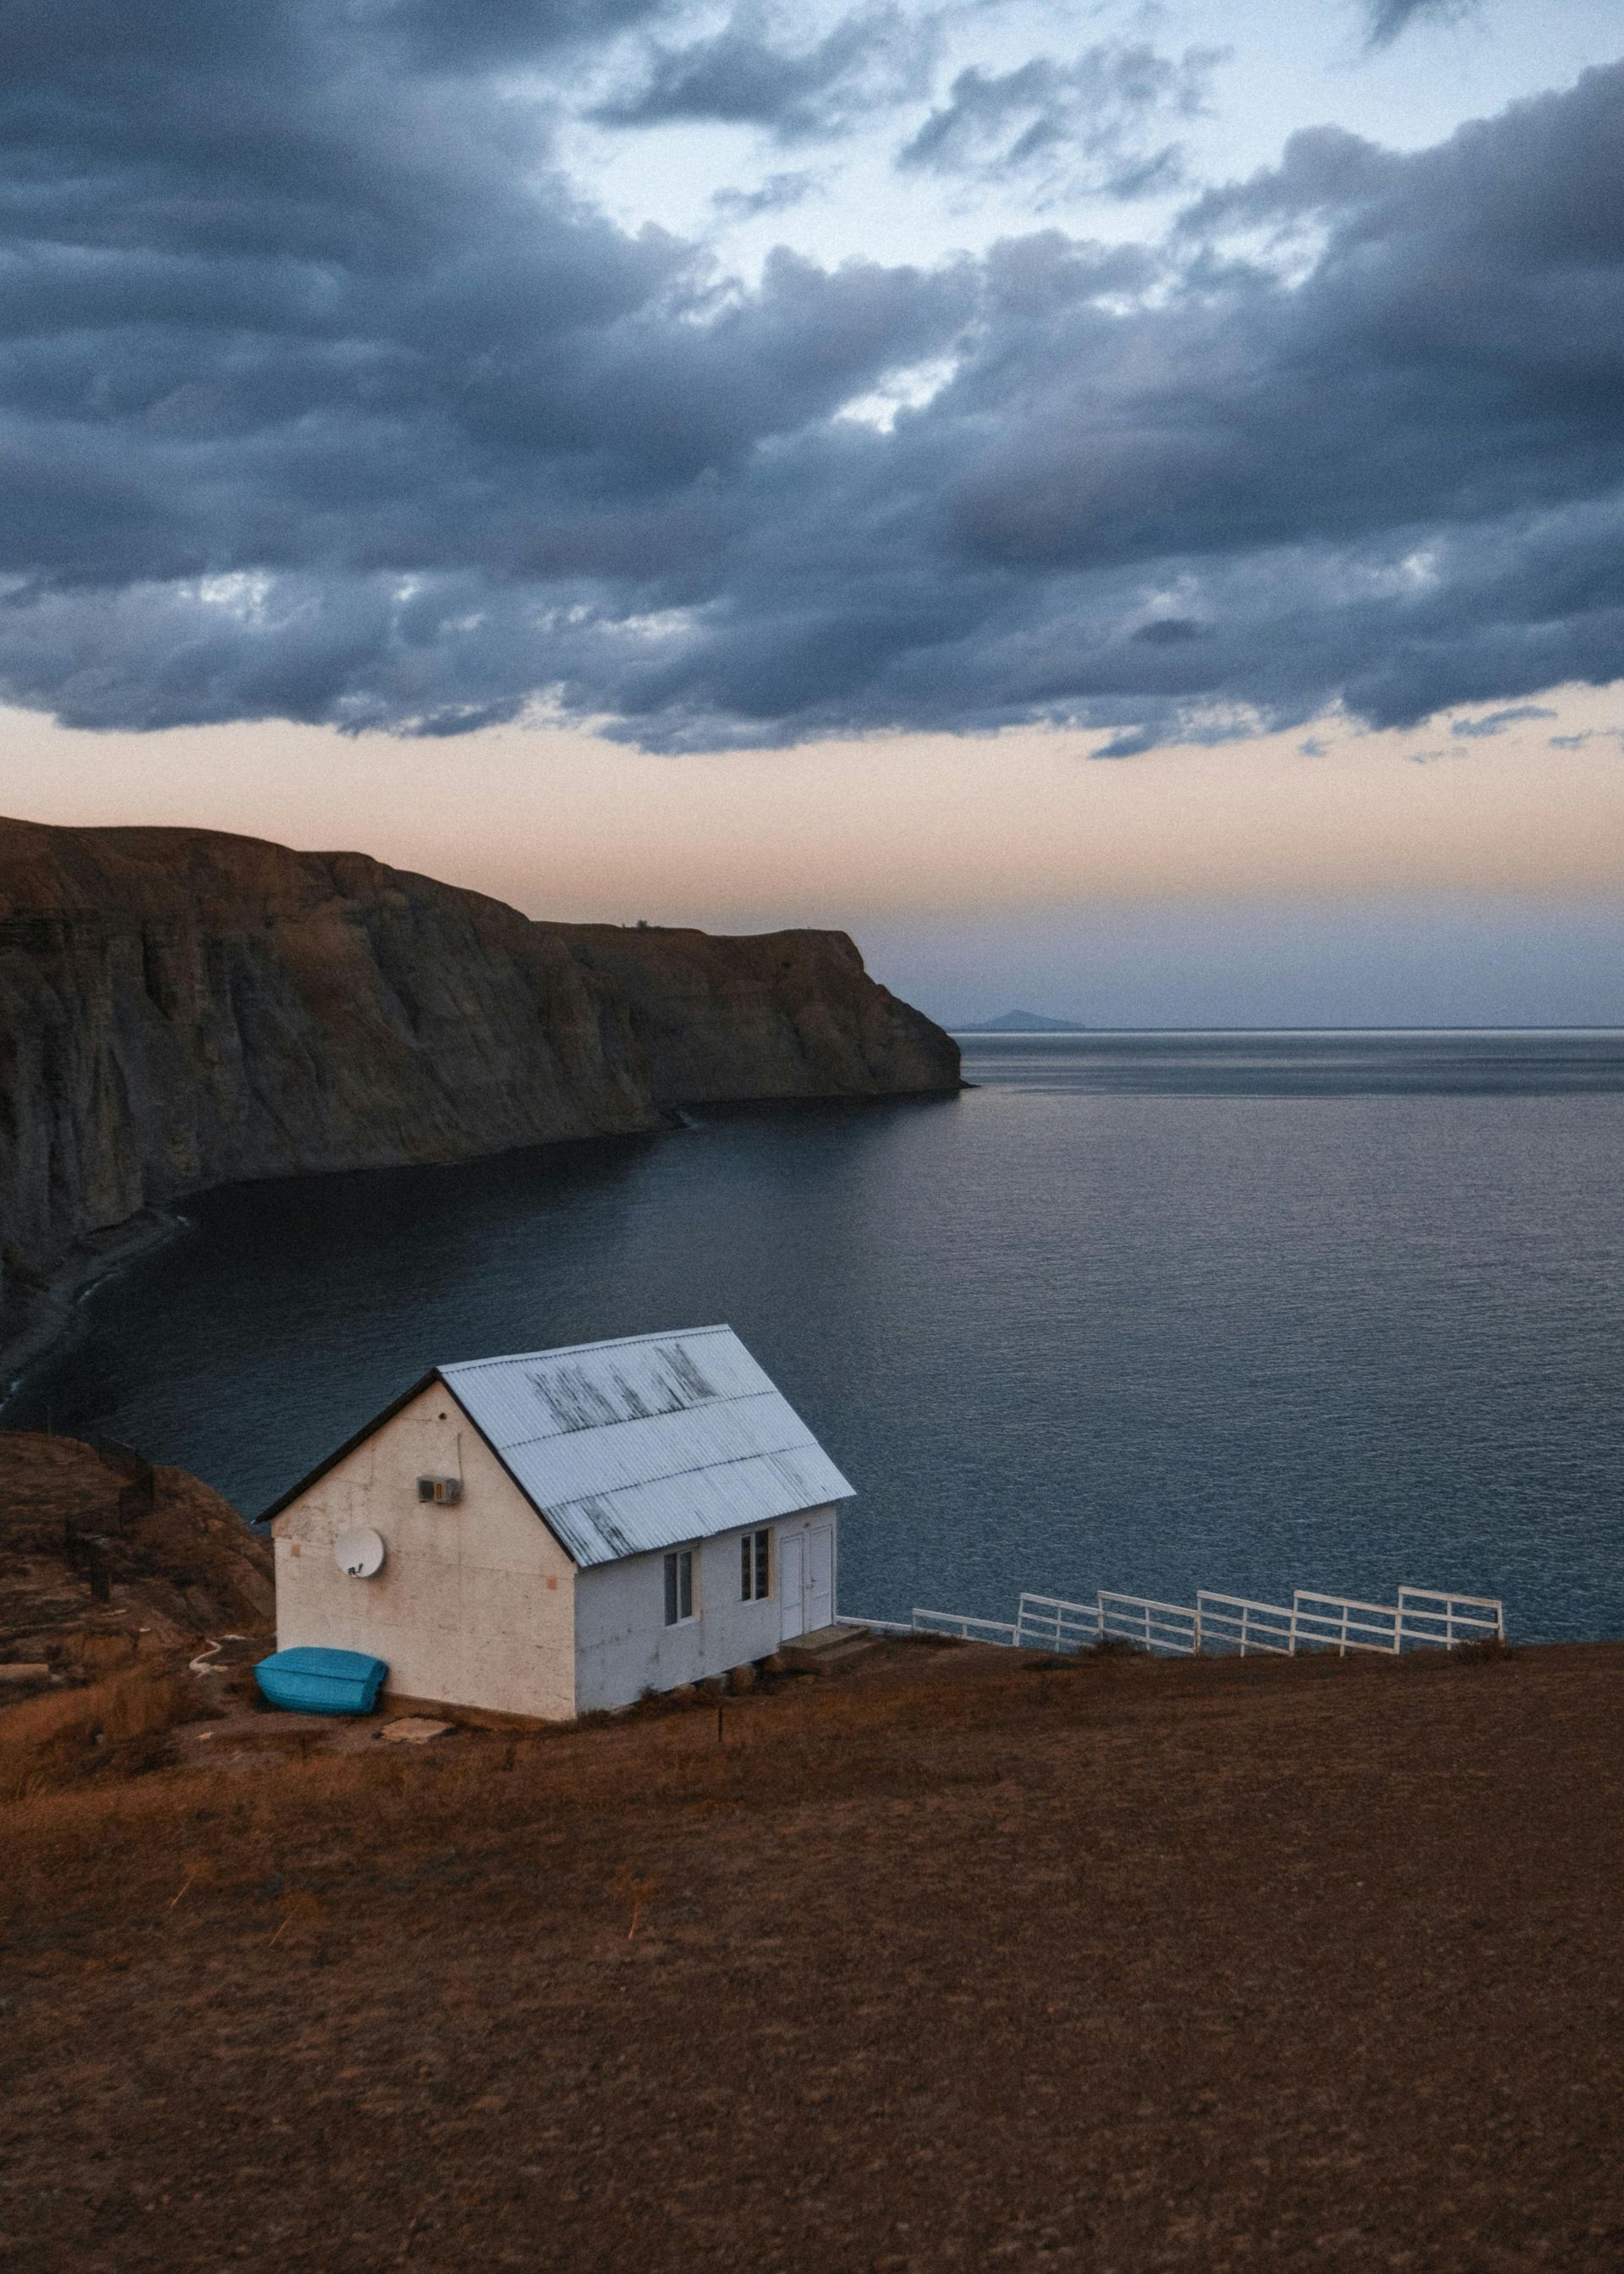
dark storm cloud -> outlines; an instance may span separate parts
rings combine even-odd
[[[395,36],[405,59],[419,68],[455,72],[535,60],[561,49],[594,43],[650,23],[666,11],[666,0],[399,0],[379,10],[372,21],[378,32]]]
[[[1068,62],[1041,56],[1002,75],[969,67],[954,79],[947,103],[934,110],[898,155],[898,166],[990,179],[1020,175],[1035,177],[1051,191],[1090,190],[1126,199],[1168,188],[1182,175],[1182,146],[1159,139],[1169,121],[1193,117],[1204,109],[1213,72],[1226,51],[1193,48],[1177,58],[1163,56],[1143,41],[1098,43]]]
[[[1372,48],[1389,45],[1411,26],[1426,22],[1454,23],[1473,12],[1477,0],[1366,0],[1367,41]]]
[[[13,3],[0,26],[0,687],[78,724],[151,727],[267,715],[449,734],[540,706],[665,749],[900,726],[972,728],[1043,718],[1105,727],[1119,755],[1177,734],[1215,741],[1337,703],[1382,724],[1624,673],[1624,69],[1608,70],[1410,156],[1327,134],[1296,138],[1274,171],[1201,201],[1161,252],[1036,233],[931,271],[776,255],[748,290],[667,232],[618,230],[550,174],[545,126],[509,67],[628,20],[625,10],[372,8]],[[853,402],[904,401],[921,371],[944,382],[888,424],[843,415]],[[1237,247],[1289,240],[1290,280]]]
[[[742,8],[720,34],[684,46],[655,48],[643,78],[591,114],[600,123],[625,128],[681,121],[748,124],[770,130],[782,141],[839,134],[864,114],[925,93],[936,36],[932,20],[911,18],[896,5],[878,5],[848,13],[821,40],[808,47],[786,40],[758,8]]]
[[[1192,619],[1177,616],[1164,616],[1152,619],[1140,626],[1130,636],[1138,643],[1161,645],[1177,644],[1207,636],[1205,627]]]
[[[1280,166],[1261,170],[1246,181],[1215,187],[1204,192],[1179,217],[1178,230],[1186,239],[1254,230],[1274,234],[1359,206],[1395,186],[1402,180],[1407,160],[1340,127],[1320,126],[1295,132],[1287,141]]]

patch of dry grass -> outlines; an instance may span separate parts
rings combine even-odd
[[[472,1860],[523,1838],[630,1809],[681,1821],[751,1811],[771,1794],[773,1806],[813,1805],[906,1779],[909,1743],[929,1738],[933,1750],[1007,1722],[1011,1708],[1049,1720],[1083,1708],[1092,1683],[1057,1679],[1047,1705],[1028,1676],[879,1685],[801,1683],[727,1704],[719,1743],[714,1703],[634,1714],[613,1725],[533,1733],[467,1731],[440,1747],[409,1755],[394,1747],[298,1758],[272,1717],[230,1748],[265,1747],[267,1758],[235,1770],[172,1766],[135,1779],[87,1774],[114,1745],[170,1728],[199,1710],[194,1684],[138,1672],[0,1714],[0,1799],[13,1916],[47,1922],[65,1896],[77,1907],[158,1899],[179,1856],[208,1854],[216,1896],[256,1888],[271,1872],[325,1871],[342,1856],[343,1875],[417,1869],[452,1853]],[[980,1782],[990,1773],[981,1751],[934,1773]]]
[[[169,1669],[137,1666],[106,1679],[22,1701],[0,1713],[0,1803],[15,1803],[35,1798],[82,1779],[110,1749],[164,1732],[190,1717],[196,1706],[184,1677]]]
[[[1080,1658],[1034,1677],[1025,1662],[956,1646],[899,1653],[880,1680],[801,1681],[727,1702],[719,1726],[714,1700],[658,1701],[629,1715],[526,1734],[476,1730],[410,1756],[394,1747],[328,1755],[275,1725],[222,1735],[221,1752],[263,1750],[264,1758],[233,1772],[175,1766],[125,1781],[84,1774],[109,1744],[170,1728],[199,1710],[194,1690],[139,1674],[34,1703],[45,1711],[7,1776],[6,1724],[34,1710],[20,1706],[0,1717],[0,1798],[13,1801],[4,1818],[12,1897],[45,1919],[67,1886],[76,1903],[132,1896],[150,1871],[154,1897],[178,1853],[210,1853],[217,1892],[252,1888],[275,1871],[318,1870],[342,1855],[346,1873],[413,1871],[449,1853],[474,1860],[516,1841],[631,1811],[671,1821],[814,1809],[912,1790],[924,1775],[938,1789],[982,1785],[1019,1772],[1028,1741],[1142,1712],[1162,1720],[1222,1718],[1237,1688],[1252,1694],[1279,1678],[1271,1660],[1183,1669],[1134,1655]],[[1441,1655],[1434,1666],[1331,1660],[1297,1668],[1296,1681],[1336,1687],[1444,1673]]]

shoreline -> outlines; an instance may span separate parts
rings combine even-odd
[[[102,1231],[85,1235],[76,1241],[42,1284],[18,1306],[15,1329],[0,1344],[0,1425],[32,1368],[71,1336],[75,1313],[94,1291],[132,1262],[160,1249],[188,1229],[188,1219],[174,1203],[154,1203]]]
[[[364,1174],[399,1168],[461,1169],[513,1153],[681,1133],[697,1127],[707,1106],[922,1103],[955,1096],[979,1086],[961,1080],[950,1088],[873,1093],[834,1092],[790,1097],[757,1096],[688,1103],[661,1100],[647,1126],[539,1139],[433,1161],[379,1161],[332,1169],[294,1169],[269,1178],[241,1178],[199,1186],[170,1201],[153,1203],[114,1226],[82,1236],[62,1255],[41,1285],[12,1306],[11,1328],[0,1321],[0,1426],[30,1370],[71,1336],[75,1312],[95,1291],[129,1264],[155,1252],[190,1227],[184,1203],[214,1191],[310,1176]]]

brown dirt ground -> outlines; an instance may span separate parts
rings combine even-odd
[[[244,2261],[345,2274],[406,2270],[1085,2270],[1610,2269],[1624,2266],[1623,1645],[1529,1651],[1501,1661],[1160,1663],[1107,1657],[1045,1674],[1004,1653],[895,1645],[838,1679],[787,1681],[718,1712],[713,1701],[538,1737],[464,1730],[431,1745],[263,1761],[252,1775],[178,1765],[23,1800],[0,1813],[0,2263],[37,2274],[184,2274]]]

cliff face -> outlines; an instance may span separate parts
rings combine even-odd
[[[843,933],[803,930],[724,938],[693,930],[638,930],[610,926],[548,927],[627,1012],[644,1078],[661,1103],[778,1096],[865,1095],[956,1089],[959,1077],[959,1050],[947,1035],[868,977],[856,945]]]
[[[76,1243],[185,1192],[224,1182],[303,1171],[455,1159],[530,1143],[656,1126],[663,1105],[688,1101],[941,1091],[958,1083],[958,1050],[946,1035],[870,980],[844,934],[798,931],[742,938],[533,922],[501,903],[350,854],[301,854],[255,840],[184,829],[70,830],[0,821],[0,1336]]]

